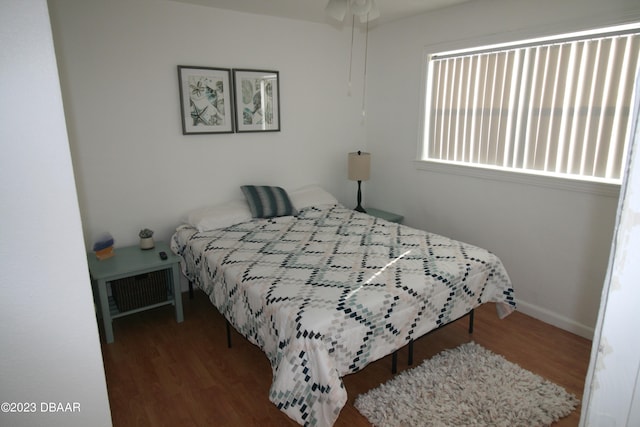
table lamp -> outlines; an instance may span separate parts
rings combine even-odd
[[[361,191],[361,182],[369,179],[370,175],[370,162],[371,154],[359,151],[357,152],[348,153],[348,179],[358,181],[357,204],[356,211],[362,212],[366,212],[364,208],[361,205],[362,196]]]

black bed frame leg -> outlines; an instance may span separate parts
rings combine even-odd
[[[230,324],[228,320],[225,320],[226,324],[227,343],[229,349],[230,348],[232,347],[231,340],[231,333]]]
[[[193,284],[193,282],[189,280],[188,285],[189,295],[189,299],[193,299],[194,295]]]
[[[397,350],[393,352],[392,357],[392,371],[391,369],[392,374],[396,374],[397,372],[397,358],[398,354]]]
[[[414,345],[414,341],[412,338],[409,342],[408,346],[408,350],[409,354],[408,355],[408,364],[410,367],[413,363],[413,355]]]
[[[408,346],[408,364],[410,367],[413,363],[414,341],[415,340],[410,340]],[[472,309],[468,314],[469,316],[469,320],[468,333],[472,335],[474,328],[474,309]],[[397,351],[394,355],[395,357],[396,355]],[[395,371],[392,372],[395,373]]]

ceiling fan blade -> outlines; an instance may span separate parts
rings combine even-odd
[[[347,1],[349,0],[329,0],[329,1],[325,9],[326,13],[330,16],[339,21],[343,21],[347,11],[348,6]]]

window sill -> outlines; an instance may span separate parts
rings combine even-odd
[[[524,172],[517,171],[496,169],[427,160],[415,160],[414,162],[416,169],[445,174],[452,174],[482,179],[516,183],[563,190],[582,192],[609,197],[619,198],[620,184],[603,182],[598,182],[576,179]]]

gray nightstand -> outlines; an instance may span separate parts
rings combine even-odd
[[[90,274],[95,286],[94,290],[103,320],[106,342],[111,344],[114,340],[112,324],[113,319],[146,310],[170,304],[175,305],[175,316],[178,323],[183,322],[183,314],[179,274],[179,266],[180,258],[174,254],[166,243],[157,241],[153,249],[143,250],[138,246],[133,246],[114,249],[114,256],[104,260],[98,260],[93,252],[88,252],[87,256]],[[127,286],[144,285],[145,278],[158,271],[160,281],[166,284],[166,293],[149,304],[140,304],[120,311],[113,297],[113,282],[120,279],[130,279],[118,285]],[[162,260],[158,254],[163,250],[167,255],[167,260]],[[107,284],[112,283],[112,295],[108,295]],[[146,299],[135,296],[143,301]],[[131,291],[125,287],[124,291]]]
[[[382,210],[367,207],[365,209],[367,214],[379,218],[384,219],[391,222],[397,223],[401,223],[403,219],[403,216],[395,213],[389,212]]]

